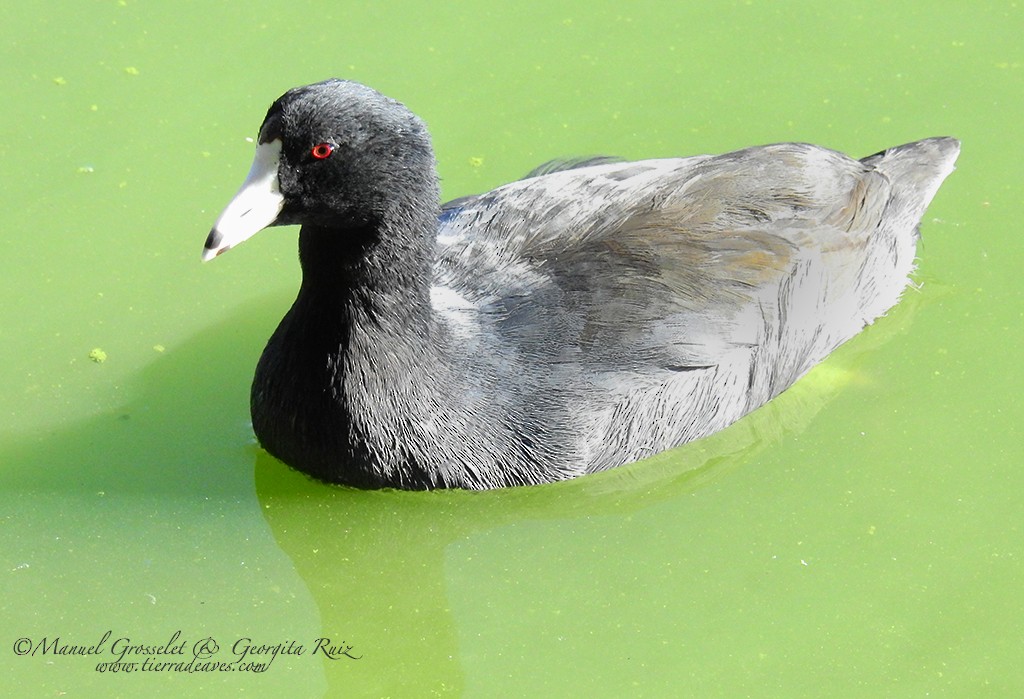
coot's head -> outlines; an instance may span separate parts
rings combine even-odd
[[[217,220],[206,241],[202,259],[207,260],[240,243],[268,225],[309,224],[327,230],[359,229],[371,230],[392,218],[401,218],[410,205],[433,209],[437,204],[437,186],[433,153],[428,132],[422,122],[400,103],[358,83],[335,79],[289,90],[271,106],[260,130],[254,162],[241,188]]]

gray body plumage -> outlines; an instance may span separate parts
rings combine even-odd
[[[300,235],[304,288],[263,354],[253,386],[253,425],[262,443],[283,461],[327,480],[365,486],[485,488],[554,481],[608,469],[710,434],[766,403],[898,301],[914,265],[918,223],[941,182],[952,170],[960,145],[952,138],[934,138],[894,148],[858,161],[812,145],[788,143],[747,149],[718,156],[560,166],[481,195],[459,199],[438,212],[432,155],[422,165],[423,186],[373,218],[377,233],[354,253],[348,244],[326,243],[325,224],[305,225]],[[337,237],[365,225],[365,215],[337,221]]]

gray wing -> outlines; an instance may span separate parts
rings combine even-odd
[[[520,179],[524,180],[563,171],[583,168],[612,163],[622,163],[624,159],[614,156],[583,156],[585,157],[563,158],[555,159],[545,162],[533,169]],[[442,220],[478,199],[482,195],[468,195],[448,201],[442,204]]]
[[[481,375],[500,376],[503,367],[531,367],[531,380],[510,376],[504,380],[523,383],[524,403],[537,402],[550,412],[551,402],[597,406],[574,418],[579,431],[603,435],[605,439],[577,445],[589,471],[611,466],[714,432],[767,401],[897,301],[913,265],[916,223],[927,201],[896,230],[888,228],[891,182],[878,162],[863,163],[826,149],[800,144],[780,144],[716,156],[606,164],[557,172],[517,182],[474,198],[448,213],[439,235],[438,288],[445,291],[440,305],[467,338],[479,329],[496,344],[487,347],[491,364]]]

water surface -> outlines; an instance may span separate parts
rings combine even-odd
[[[1022,694],[1021,439],[1021,234],[1022,9],[1018,4],[742,2],[628,4],[561,0],[536,9],[497,3],[248,3],[91,3],[19,4],[4,15],[0,187],[4,201],[0,326],[0,577],[0,685],[13,695],[60,696],[549,696],[1002,697]],[[205,232],[244,176],[264,109],[286,88],[331,76],[358,79],[408,103],[432,128],[446,197],[476,192],[512,179],[552,156],[605,153],[634,158],[704,153],[784,140],[810,141],[858,155],[926,136],[955,135],[964,140],[963,158],[926,215],[917,278],[922,287],[781,398],[718,435],[635,466],[566,484],[488,493],[361,492],[315,484],[260,452],[248,426],[248,384],[263,344],[290,303],[298,281],[294,229],[269,230],[213,264],[198,263]],[[236,643],[303,645],[304,654],[277,655],[266,672],[100,674],[95,656],[15,655],[19,638],[93,645],[107,632],[146,645],[215,639],[226,661]],[[317,638],[351,646],[358,660],[311,654]]]

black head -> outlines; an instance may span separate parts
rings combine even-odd
[[[400,103],[356,82],[330,80],[290,90],[272,104],[261,128],[253,166],[239,193],[227,206],[208,237],[203,256],[206,260],[233,246],[267,226],[297,223],[330,230],[374,230],[408,214],[409,207],[427,208],[431,213],[437,208],[438,194],[433,153],[428,133],[422,121]]]

